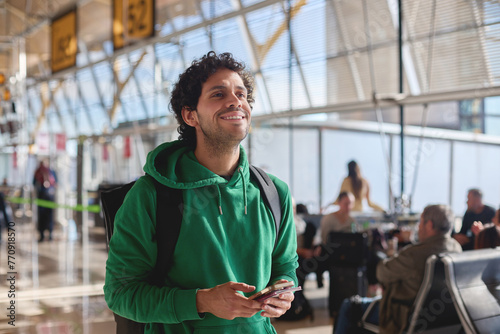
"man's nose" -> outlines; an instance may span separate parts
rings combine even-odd
[[[230,107],[241,107],[241,101],[235,93],[232,93],[228,95],[227,101],[227,105]]]

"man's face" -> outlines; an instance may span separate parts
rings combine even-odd
[[[351,195],[347,195],[349,196],[344,196],[339,202],[339,207],[345,212],[350,212],[352,209],[354,205],[354,197]]]
[[[474,193],[469,192],[467,196],[467,204],[468,210],[476,210],[481,204],[481,199],[480,197],[473,194]]]
[[[202,90],[197,107],[196,112],[188,112],[188,118],[193,117],[188,124],[196,128],[197,138],[198,145],[202,141],[220,146],[228,143],[238,145],[246,136],[249,130],[251,119],[251,109],[247,99],[247,91],[241,78],[235,71],[223,68],[216,71],[202,86]]]

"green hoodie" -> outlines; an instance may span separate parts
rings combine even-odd
[[[151,241],[155,233],[156,193],[153,181],[147,175],[140,178],[126,196],[124,203],[116,215],[116,222],[106,266],[105,299],[110,309],[121,316],[140,322],[147,323],[146,333],[157,333],[151,323],[163,323],[165,333],[276,333],[268,318],[260,316],[260,312],[250,318],[222,319],[208,313],[200,316],[196,308],[196,294],[198,289],[209,288],[231,281],[254,285],[257,292],[278,279],[292,280],[297,283],[295,271],[297,266],[296,237],[290,193],[286,184],[270,174],[281,199],[282,218],[279,237],[275,247],[276,231],[271,210],[263,202],[258,185],[251,178],[245,150],[240,147],[240,162],[230,181],[213,173],[198,162],[192,150],[179,141],[161,144],[148,155],[144,171],[161,183],[173,188],[183,189],[183,220],[171,267],[164,287],[156,287],[145,282],[144,277],[155,267],[157,252],[156,243]]]

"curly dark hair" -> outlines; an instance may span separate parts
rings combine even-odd
[[[237,73],[241,78],[247,91],[247,100],[250,106],[253,107],[254,99],[253,95],[254,87],[254,81],[252,75],[245,70],[245,65],[241,62],[236,61],[233,57],[231,53],[222,53],[218,55],[212,50],[200,59],[193,61],[190,67],[183,73],[179,77],[179,79],[171,95],[170,106],[171,111],[175,113],[175,117],[179,125],[177,130],[179,134],[179,139],[184,141],[194,147],[196,144],[196,133],[194,128],[186,124],[182,117],[182,110],[185,106],[192,110],[196,110],[201,93],[203,83],[220,68],[227,68]]]

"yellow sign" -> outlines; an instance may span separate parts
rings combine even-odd
[[[113,0],[113,41],[114,49],[119,49],[135,41],[149,37],[154,36],[154,28],[155,22],[154,13],[155,5],[154,0]]]
[[[74,10],[52,21],[51,29],[52,45],[52,60],[51,67],[53,73],[76,65],[77,43],[76,20],[76,10]]]
[[[5,89],[4,91],[4,95],[3,98],[5,101],[9,101],[11,98],[11,94],[9,89]]]

